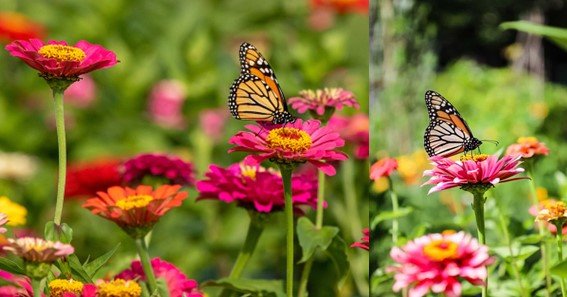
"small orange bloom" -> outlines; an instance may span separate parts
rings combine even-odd
[[[45,30],[43,26],[37,23],[33,22],[24,15],[18,13],[12,12],[0,12],[0,41],[11,41],[23,39],[24,40],[36,38],[41,40],[45,34]]]
[[[545,156],[549,154],[549,150],[545,144],[545,143],[541,142],[535,137],[520,137],[515,144],[510,145],[507,149],[506,154],[511,155],[521,155],[525,159],[540,155],[544,155]]]
[[[163,215],[173,208],[180,206],[188,194],[185,192],[179,192],[181,185],[163,185],[154,190],[151,186],[141,185],[134,189],[127,187],[111,187],[105,192],[98,192],[98,197],[91,198],[87,200],[83,207],[88,209],[94,214],[98,215],[114,222],[127,232],[131,236],[135,238],[141,238],[146,235]]]
[[[567,206],[564,202],[560,201],[554,201],[550,199],[545,202],[547,203],[542,203],[543,209],[540,210],[536,217],[536,221],[546,221],[555,224],[560,222],[562,226],[567,220]]]
[[[376,180],[382,177],[387,177],[391,175],[393,171],[397,169],[398,167],[398,163],[396,159],[386,157],[379,160],[372,165],[370,169],[370,179],[375,180]]]
[[[314,9],[321,8],[327,8],[325,7],[331,8],[337,12],[341,14],[351,12],[364,13],[368,13],[369,0],[311,0],[311,5]]]

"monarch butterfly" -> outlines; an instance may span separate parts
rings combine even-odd
[[[483,143],[479,139],[475,138],[472,133],[466,122],[452,104],[440,94],[434,91],[428,90],[425,94],[425,101],[429,116],[430,122],[424,134],[424,144],[426,152],[430,157],[437,156],[449,157],[459,153],[471,151],[479,147]]]
[[[264,122],[270,122],[274,124],[283,124],[295,121],[295,117],[289,113],[286,101],[283,93],[278,83],[274,72],[267,61],[255,47],[247,42],[241,43],[239,54],[241,69],[241,74],[233,83],[230,88],[230,92],[228,100],[229,109],[234,118],[241,120],[250,120]]]

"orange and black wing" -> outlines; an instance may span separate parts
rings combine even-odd
[[[241,76],[232,84],[229,99],[229,108],[233,116],[238,119],[261,121],[270,121],[275,124],[279,124],[292,122],[296,119],[289,113],[283,92],[280,87],[274,72],[268,62],[254,46],[248,43],[242,43],[239,54],[241,67]]]
[[[452,104],[440,94],[434,91],[427,91],[425,95],[425,100],[428,112],[430,123],[426,129],[424,137],[424,146],[429,156],[436,156],[436,155],[448,157],[462,152],[471,150],[479,146],[478,141],[473,135],[472,132],[466,122]]]

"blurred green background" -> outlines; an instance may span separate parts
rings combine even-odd
[[[65,40],[71,44],[83,39],[102,45],[116,53],[120,63],[112,68],[92,73],[98,90],[93,106],[83,109],[66,106],[68,154],[70,163],[106,157],[126,158],[142,152],[172,152],[193,162],[200,178],[210,163],[226,166],[243,158],[244,154],[227,154],[229,137],[248,123],[228,119],[222,140],[215,142],[206,136],[199,125],[200,112],[210,108],[226,108],[229,87],[239,73],[238,48],[243,40],[254,44],[270,62],[287,97],[296,96],[301,89],[332,87],[342,87],[353,92],[361,105],[360,113],[368,111],[368,16],[363,13],[331,13],[318,20],[313,7],[307,0],[277,1],[145,1],[123,0],[57,1],[27,1],[3,0],[1,10],[18,12],[45,26],[48,39]],[[0,179],[0,193],[28,207],[28,226],[41,235],[44,223],[51,218],[55,192],[57,147],[50,90],[36,72],[4,51],[0,51],[0,151],[19,152],[36,157],[37,171],[27,180]],[[244,238],[249,218],[244,210],[215,201],[194,202],[197,192],[190,188],[190,197],[182,207],[165,216],[155,229],[150,249],[152,255],[174,263],[190,277],[202,282],[227,275]],[[120,250],[101,274],[115,272],[129,264],[136,251],[124,234],[113,224],[90,214],[79,206],[83,201],[67,201],[62,219],[75,229],[73,243],[80,258],[100,255],[122,242]],[[152,122],[148,114],[148,96],[154,84],[163,79],[179,80],[188,92],[182,111],[187,124],[179,130],[161,127]],[[285,254],[282,245],[284,238],[283,218],[277,214],[261,239],[258,249],[247,270],[247,278],[283,278]],[[362,237],[359,230],[355,235],[349,219],[344,217],[343,189],[340,173],[328,179],[329,209],[325,223],[342,227],[342,236],[348,244]],[[349,251],[356,264],[344,288],[343,296],[367,296],[367,269],[364,251]],[[351,185],[358,196],[360,214],[367,213],[366,188],[367,165],[365,161],[352,160],[358,184]],[[319,273],[312,286],[325,285],[324,273]],[[358,226],[368,226],[367,217],[363,215],[356,219]]]

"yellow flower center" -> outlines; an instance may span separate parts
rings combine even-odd
[[[60,62],[73,61],[79,62],[85,59],[86,55],[82,49],[76,47],[64,45],[55,44],[43,45],[39,50],[38,53],[44,57],[50,59],[54,59]]]
[[[116,206],[126,211],[135,208],[142,208],[146,206],[152,201],[155,199],[152,196],[148,195],[135,195],[133,196],[129,196],[119,200],[116,202]]]
[[[517,141],[517,143],[522,144],[536,144],[538,143],[538,139],[535,137],[519,137]]]
[[[565,217],[567,211],[567,207],[565,203],[561,201],[559,201],[555,203],[551,203],[545,208],[549,211],[551,219],[558,219],[564,217]]]
[[[140,286],[135,281],[119,279],[114,280],[109,282],[102,283],[97,286],[97,297],[137,297],[141,296],[142,291]]]
[[[6,225],[11,226],[21,226],[26,224],[27,209],[24,207],[16,203],[11,201],[8,197],[4,196],[0,196],[0,212],[5,213],[8,218]]]
[[[304,131],[296,128],[288,128],[284,127],[282,128],[277,128],[270,131],[266,139],[269,147],[281,149],[286,151],[290,151],[294,153],[301,153],[306,151],[312,146],[312,141],[310,135]]]
[[[72,279],[67,280],[65,279],[53,279],[48,285],[51,297],[61,297],[65,293],[72,293],[77,295],[81,295],[83,288],[83,283]]]
[[[452,259],[457,257],[457,251],[458,245],[454,242],[443,239],[435,240],[423,247],[423,252],[430,260],[440,262],[447,259]]]
[[[462,162],[471,160],[475,162],[480,162],[485,160],[490,156],[486,154],[470,155],[466,155],[466,154],[462,156],[461,157],[460,159]]]
[[[240,165],[241,175],[244,177],[248,177],[252,179],[253,180],[255,180],[257,171],[255,167],[246,165],[241,163]]]

